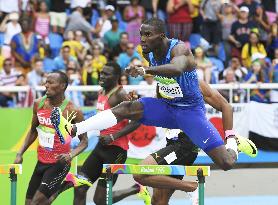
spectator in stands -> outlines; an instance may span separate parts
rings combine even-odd
[[[76,59],[72,56],[70,54],[70,47],[66,45],[61,48],[61,55],[56,57],[54,60],[55,68],[55,70],[59,70],[66,71],[66,66],[68,65],[69,61],[76,61]]]
[[[92,25],[88,22],[86,20],[83,15],[83,10],[81,7],[77,7],[71,14],[68,18],[68,23],[65,32],[65,36],[66,36],[68,31],[75,31],[79,30],[83,32],[83,33],[87,35],[85,36],[88,42],[92,45],[93,45],[92,35],[91,34],[95,33],[95,28],[91,26]]]
[[[58,0],[60,1],[54,0],[50,0],[50,5],[51,5],[49,14],[50,16],[50,24],[52,28],[52,30],[55,34],[57,32],[62,34],[64,33],[64,29],[66,25],[67,16],[65,11],[67,6],[66,4],[66,0]]]
[[[265,8],[261,7],[263,6],[258,4],[256,8],[254,19],[257,24],[257,26],[259,30],[260,42],[261,40],[264,44],[266,43],[268,38],[268,34],[270,30],[270,24],[268,18],[264,9]]]
[[[213,65],[211,61],[205,56],[205,52],[204,51],[201,47],[197,47],[195,50],[195,58],[197,65],[197,70],[198,78],[204,80],[205,80],[206,83],[210,83],[211,78],[211,74]]]
[[[259,42],[259,36],[258,31],[257,29],[253,29],[249,35],[249,41],[243,46],[241,55],[243,67],[244,65],[246,68],[250,68],[251,64],[251,59],[252,55],[256,53],[260,53],[264,55],[265,57],[267,54],[263,44]]]
[[[84,49],[83,50],[83,60],[85,56],[87,52],[87,51],[91,49],[91,46],[90,45],[84,36],[82,31],[81,30],[77,30],[76,32],[75,30],[75,40],[78,42],[80,42]]]
[[[129,41],[129,37],[127,32],[124,32],[120,34],[120,41],[118,45],[113,48],[110,54],[110,59],[112,60],[116,60],[120,54],[126,52],[127,48],[127,45]]]
[[[276,49],[276,58],[273,59],[272,63],[271,78],[271,82],[274,83],[278,83],[278,49]],[[275,102],[278,103],[278,91],[277,89],[273,90],[275,89],[271,90],[270,95],[270,100],[271,102]]]
[[[201,30],[200,30],[202,23],[202,18],[199,12],[200,8],[200,4],[202,0],[191,0],[191,2],[194,8],[193,7],[193,12],[191,13],[192,23],[193,24],[192,33],[201,33]]]
[[[228,90],[219,90],[220,93],[229,101],[235,103],[244,102],[245,94],[244,90],[240,89],[234,89],[232,95],[233,93],[231,101],[230,98],[230,91]],[[220,83],[227,84],[233,84],[238,82],[236,78],[236,74],[234,70],[230,69],[226,71],[226,74],[224,79],[220,81]]]
[[[24,78],[21,73],[14,68],[12,66],[12,60],[9,58],[8,58],[4,60],[3,66],[3,70],[0,71],[0,86],[11,86],[20,85],[24,83]],[[2,92],[1,94],[0,92],[0,106],[3,107],[7,107],[13,102],[16,95],[15,93],[6,92]]]
[[[140,0],[139,2],[140,6],[142,6],[145,10],[145,18],[148,19],[152,18],[154,14],[153,9],[153,4],[152,0]]]
[[[38,39],[36,35],[31,29],[32,24],[31,19],[27,18],[22,18],[21,22],[22,32],[22,33],[17,34],[12,37],[11,44],[12,54],[16,61],[16,62],[20,68],[24,68],[24,72],[28,72],[31,67],[30,62],[31,62],[33,57],[38,54],[38,48],[39,44],[38,43]]]
[[[278,47],[278,25],[277,21],[275,22],[273,22],[271,26],[270,33],[268,35],[267,47],[268,53],[270,58],[273,59],[274,57],[274,53],[276,49],[277,51]]]
[[[105,33],[110,30],[111,30],[112,26],[111,19],[114,15],[115,10],[114,6],[110,5],[107,5],[104,10],[101,11],[101,16],[98,21],[96,25],[95,32],[94,32],[98,39],[99,38],[103,38]]]
[[[92,55],[93,56],[92,63],[92,67],[97,70],[97,71],[99,74],[102,70],[104,66],[107,62],[107,58],[103,55],[101,53],[101,49],[100,45],[96,44],[93,46],[93,50]]]
[[[20,3],[19,5],[20,1],[18,0],[1,0],[0,3],[0,23],[2,22],[7,15],[13,12],[19,13],[20,11]]]
[[[78,60],[82,60],[83,58],[83,52],[84,48],[82,44],[81,43],[81,42],[75,40],[75,33],[72,31],[68,31],[67,34],[66,42],[65,40],[62,45],[63,47],[65,46],[69,46],[70,48],[70,55],[74,57],[74,58]]]
[[[105,45],[105,50],[109,53],[119,44],[120,40],[120,36],[123,31],[119,29],[118,25],[118,21],[116,17],[117,16],[113,16],[110,20],[112,24],[112,28],[104,34],[103,40]]]
[[[140,43],[140,39],[139,30],[143,20],[145,17],[145,11],[143,7],[139,5],[139,0],[131,0],[131,5],[129,5],[125,7],[123,17],[124,15],[124,19],[127,23],[127,28],[126,30],[129,35],[129,41],[135,45],[136,46]]]
[[[48,73],[54,71],[55,69],[55,64],[54,59],[51,58],[51,52],[50,48],[46,48],[45,51],[44,55],[45,57],[43,59],[43,69],[44,73]]]
[[[122,71],[130,64],[131,60],[135,57],[139,59],[141,59],[139,54],[135,51],[134,44],[132,43],[128,43],[127,46],[126,52],[121,53],[118,58],[117,61],[117,62],[120,66],[122,70]]]
[[[99,73],[96,67],[93,67],[92,63],[93,59],[93,56],[91,54],[87,54],[85,57],[84,63],[82,69],[82,84],[85,85],[98,85]]]
[[[126,74],[122,74],[120,78],[120,80],[119,84],[122,85],[128,85],[129,84],[128,80],[128,76]]]
[[[35,87],[43,84],[43,78],[44,74],[43,69],[43,60],[39,58],[35,58],[32,68],[32,71],[28,73],[27,74],[27,81],[28,85],[34,88]]]
[[[133,77],[129,75],[128,77],[128,81],[130,85],[139,85],[141,81],[143,81],[144,78],[141,76]],[[138,57],[132,57],[128,66],[142,66],[142,61],[140,59],[142,58]]]
[[[247,68],[243,67],[240,62],[240,59],[239,58],[235,56],[234,58],[233,56],[230,62],[230,66],[226,69],[223,72],[223,77],[225,78],[227,74],[227,72],[231,70],[234,71],[235,77],[237,82],[243,82],[245,76],[248,72]]]
[[[16,34],[20,33],[22,30],[20,25],[18,21],[19,20],[19,16],[18,13],[14,12],[7,15],[6,15],[0,26],[0,32],[3,32],[4,34],[4,44],[2,48],[2,52],[5,57],[8,58],[10,57],[11,53],[10,43],[13,36]]]
[[[156,96],[156,89],[153,88],[155,88],[157,83],[154,79],[154,76],[147,74],[145,75],[144,76],[144,80],[139,83],[140,86],[148,86],[153,89],[147,90],[142,90],[138,91],[138,95],[141,97],[152,97]]]
[[[167,4],[168,21],[168,25],[169,37],[171,38],[175,38],[181,40],[185,42],[189,40],[189,37],[192,31],[192,21],[191,14],[192,14],[194,10],[194,6],[192,5],[191,0],[186,1],[180,0],[169,0]]]
[[[66,73],[69,79],[69,86],[77,86],[81,84],[81,78],[75,63],[74,61],[69,61],[68,65],[67,66]],[[75,106],[80,107],[84,106],[84,99],[81,91],[66,91],[65,94],[66,98],[72,101],[75,105]]]
[[[99,78],[99,74],[97,70],[92,64],[93,56],[89,53],[87,53],[87,55],[85,57],[82,69],[82,84],[85,85],[98,85]],[[84,92],[85,102],[83,103],[87,106],[91,106],[94,105],[94,102],[97,98],[97,93],[91,92]]]
[[[221,24],[219,18],[220,11],[221,7],[221,1],[219,0],[202,0],[200,7],[200,14],[201,14],[203,18],[202,31],[201,33],[203,37],[204,38],[213,45],[214,50],[214,54],[215,56],[218,52],[218,47],[219,43],[221,40]]]
[[[256,9],[258,4],[259,3],[253,0],[243,0],[243,1],[240,5],[239,3],[239,7],[243,7],[243,6],[248,8],[250,12],[249,11],[249,16],[252,17],[254,17],[256,13]]]
[[[38,34],[44,39],[47,38],[48,34],[49,34],[50,20],[50,14],[49,16],[47,5],[45,1],[40,1],[38,4],[39,9],[38,12],[34,13],[34,31]]]
[[[256,59],[253,63],[252,61],[251,69],[245,77],[245,82],[248,83],[267,83],[267,81],[265,79],[264,73],[262,69],[261,63],[257,60]],[[250,99],[253,101],[262,102],[268,102],[268,96],[267,98],[268,92],[265,90],[255,89],[251,91]]]
[[[232,25],[231,33],[229,37],[230,42],[231,42],[233,47],[231,52],[233,56],[237,56],[240,57],[242,46],[249,41],[249,35],[252,29],[255,28],[256,28],[256,24],[252,21],[248,19],[249,10],[248,7],[244,6],[243,5],[240,9],[239,17],[238,21],[234,22]]]
[[[166,10],[168,0],[152,0],[153,10],[153,16],[160,19],[164,21],[166,21],[167,17]]]
[[[229,40],[229,36],[231,32],[232,25],[237,19],[237,18],[234,12],[233,13],[234,4],[230,3],[225,3],[223,6],[223,10],[222,14],[219,14],[219,18],[221,22],[222,30],[222,38],[224,46],[226,57],[226,62],[229,62],[231,58],[231,46]]]

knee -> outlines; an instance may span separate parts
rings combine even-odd
[[[81,186],[74,188],[74,197],[77,199],[81,199],[79,200],[86,198],[86,195],[89,187],[85,185],[84,185],[82,186]]]
[[[228,158],[224,158],[221,164],[220,165],[221,168],[225,171],[227,171],[233,168],[234,162],[234,160]]]
[[[130,112],[132,104],[133,103],[129,101],[125,101],[123,102],[122,102],[118,105],[112,109],[113,114],[119,118],[122,119],[126,118],[127,116]]]
[[[100,194],[95,194],[93,200],[96,205],[105,205],[106,203],[105,196],[104,196]]]
[[[135,174],[137,175],[133,175],[134,180],[138,183],[142,185],[146,185],[145,184],[144,176],[143,175],[139,175]]]

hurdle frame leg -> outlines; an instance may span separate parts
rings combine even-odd
[[[205,190],[204,186],[205,182],[205,176],[203,174],[203,169],[199,168],[197,171],[198,182],[199,194],[198,192],[199,196],[199,205],[204,205],[204,194]]]
[[[10,178],[9,176],[11,183],[11,205],[16,205],[16,196],[17,188],[16,190],[17,186],[17,174],[15,172],[15,168],[10,168]]]
[[[113,195],[112,191],[113,183],[113,174],[111,173],[111,169],[112,168],[108,167],[106,173],[106,184],[107,188],[106,189],[106,204],[108,205],[112,205],[113,203]]]

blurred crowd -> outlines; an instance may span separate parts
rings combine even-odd
[[[56,70],[65,71],[70,80],[70,85],[98,85],[99,74],[105,64],[110,60],[118,62],[123,72],[118,84],[125,85],[156,85],[154,77],[149,75],[135,78],[125,75],[124,70],[128,65],[139,65],[148,66],[148,62],[142,57],[142,50],[140,43],[139,28],[144,19],[155,17],[162,19],[167,25],[167,37],[180,39],[191,49],[196,59],[198,77],[211,84],[230,83],[278,83],[278,19],[277,14],[278,0],[131,0],[96,0],[0,0],[0,86],[27,85],[33,88],[44,83],[46,73]],[[28,106],[34,95],[31,88],[29,93],[16,93],[4,92],[0,93],[0,106],[4,107],[23,106]],[[68,91],[67,96],[78,106],[89,106],[94,105],[96,98],[96,93],[90,92]],[[262,102],[278,102],[278,91],[256,89],[251,91],[251,100]],[[239,89],[233,92],[233,102],[246,102],[246,91]],[[151,96],[154,92],[142,91],[135,94],[139,96]],[[229,98],[229,92],[221,91],[224,97]]]

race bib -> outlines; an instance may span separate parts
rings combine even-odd
[[[40,146],[43,146],[41,147],[52,149],[54,145],[54,142],[55,130],[54,130],[50,128],[39,126],[35,129],[37,129],[39,142]]]
[[[163,98],[172,99],[179,97],[183,97],[183,94],[179,84],[175,81],[177,80],[167,78],[157,77],[154,79],[158,81],[158,91],[159,93]]]
[[[178,136],[181,131],[180,129],[165,129],[165,135],[167,139],[170,139],[178,137]]]

